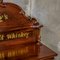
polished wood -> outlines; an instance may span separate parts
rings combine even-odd
[[[36,43],[30,43],[32,44],[28,44],[18,45],[8,46],[4,48],[4,47],[0,49],[0,59],[4,59],[7,58],[8,59],[13,58],[18,56],[19,58],[20,56],[20,59],[32,56],[37,56],[38,54],[38,47]],[[37,52],[36,53],[36,51],[37,51]]]
[[[24,10],[19,6],[13,3],[5,2],[1,3],[0,4],[0,46],[3,47],[4,45],[4,47],[13,45],[22,44],[32,43],[33,41],[33,43],[38,41],[39,39],[40,41],[40,33],[42,25],[39,24],[37,20],[38,19],[32,18],[28,18],[30,17],[26,16]]]
[[[16,4],[3,2],[3,3],[0,4],[0,19],[1,17],[0,22],[0,32],[6,32],[14,30],[21,29],[34,28],[40,28],[41,26],[37,21],[37,20],[33,18],[29,19],[29,17],[25,16],[25,13],[21,7],[17,5]],[[23,12],[22,13],[22,11],[23,11]],[[7,19],[6,20],[6,18],[7,18]],[[38,24],[37,25],[37,23],[38,23]]]
[[[37,47],[37,49],[36,50],[35,53],[36,53],[36,56],[31,56],[30,57],[26,55],[27,57],[26,58],[22,58],[18,56],[18,57],[12,57],[12,58],[8,58],[6,57],[5,60],[54,60],[54,59],[58,55],[53,51],[44,45],[40,43],[40,44],[37,44],[35,47]],[[34,48],[33,46],[32,47]],[[40,44],[41,44],[41,45]],[[32,50],[32,49],[31,50]],[[24,56],[23,57],[24,57]]]
[[[7,2],[4,2],[2,3],[3,0],[1,0],[0,7],[0,60],[54,60],[54,58],[57,54],[53,51],[44,45],[40,43],[41,44],[36,44],[39,42],[41,35],[40,37],[40,33],[42,25],[40,25],[38,21],[37,20],[37,19],[26,16],[24,10],[19,6],[15,4]]]
[[[42,44],[43,45],[39,46],[39,51],[38,56],[32,57],[30,57],[23,60],[54,60],[54,57],[58,55],[53,51],[44,45]]]

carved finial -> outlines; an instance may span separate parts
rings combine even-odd
[[[0,0],[0,3],[3,3],[3,0]]]

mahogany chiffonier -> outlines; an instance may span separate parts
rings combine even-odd
[[[26,15],[23,9],[19,6],[13,3],[5,2],[2,1],[4,0],[0,0],[0,60],[54,60],[54,58],[57,54],[50,49],[44,45],[40,43],[39,43],[41,39],[40,40],[41,36],[40,35],[41,27],[43,27],[37,20],[37,19],[27,16]]]

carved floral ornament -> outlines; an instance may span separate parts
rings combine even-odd
[[[0,22],[4,22],[3,21],[8,19],[8,15],[4,13],[2,14],[0,14]]]
[[[4,22],[3,21],[8,19],[8,15],[7,14],[3,12],[4,13],[0,13],[0,22]],[[0,4],[3,3],[3,0],[0,0]]]

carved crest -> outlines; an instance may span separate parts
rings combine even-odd
[[[5,13],[1,14],[0,15],[0,22],[2,22],[8,19],[8,15]]]

